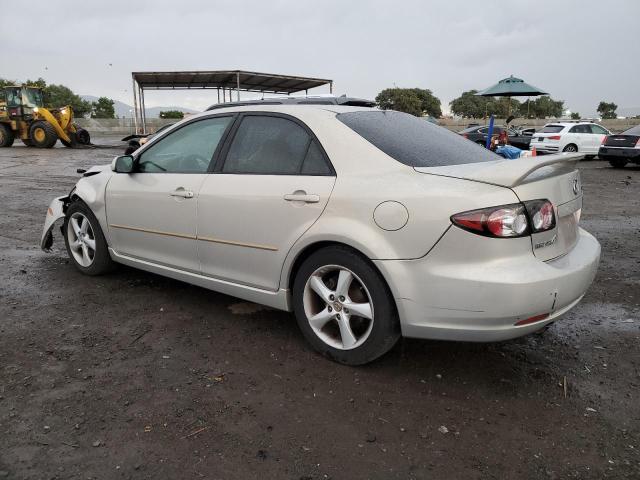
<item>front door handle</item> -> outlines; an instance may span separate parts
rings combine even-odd
[[[300,192],[298,191],[291,194],[284,195],[284,200],[289,201],[294,201],[308,203],[319,203],[320,199],[319,195],[313,194],[307,194],[304,192]]]
[[[194,193],[191,191],[185,190],[184,188],[180,187],[173,192],[169,194],[170,196],[174,197],[178,197],[188,199],[190,199],[194,197]]]

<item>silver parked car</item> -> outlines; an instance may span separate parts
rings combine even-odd
[[[212,110],[177,123],[130,155],[117,157],[110,166],[94,167],[84,174],[70,194],[51,201],[41,241],[45,251],[52,247],[52,225],[60,218],[68,254],[76,268],[87,275],[101,274],[121,263],[294,313],[305,337],[318,351],[344,364],[364,364],[386,353],[402,336],[467,341],[496,341],[517,337],[541,329],[578,304],[595,276],[601,249],[596,239],[578,226],[582,204],[582,189],[576,163],[583,155],[574,154],[506,160],[443,128],[399,112],[340,105],[251,105]]]

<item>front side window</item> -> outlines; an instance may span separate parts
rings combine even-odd
[[[230,116],[203,119],[189,124],[170,133],[143,152],[138,159],[137,171],[145,173],[206,173],[214,153],[226,129],[234,118]]]
[[[24,88],[22,97],[23,105],[30,108],[41,107],[43,106],[42,94],[40,90],[32,88]]]
[[[270,116],[251,115],[244,117],[234,137],[222,169],[222,173],[257,174],[286,175],[304,174],[311,175],[325,175],[330,173],[328,166],[318,146],[305,129],[293,121],[280,117]]]

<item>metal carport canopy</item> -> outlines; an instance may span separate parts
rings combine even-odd
[[[188,71],[166,72],[132,72],[136,130],[138,132],[138,119],[139,119],[144,133],[146,129],[146,118],[144,98],[144,90],[214,89],[218,90],[218,103],[220,99],[220,93],[221,89],[224,102],[228,93],[230,101],[232,90],[236,91],[238,101],[241,91],[280,94],[289,94],[304,91],[328,84],[332,94],[333,81],[329,79],[273,74],[236,70],[227,71]]]

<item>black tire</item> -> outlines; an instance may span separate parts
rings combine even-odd
[[[613,158],[609,159],[609,161],[610,165],[614,168],[619,169],[624,168],[628,162],[628,160],[623,158]]]
[[[15,136],[13,132],[9,126],[3,123],[4,124],[0,124],[0,148],[5,147],[11,147],[14,142]]]
[[[578,152],[578,148],[577,145],[573,144],[569,144],[564,147],[563,152]]]
[[[63,234],[67,251],[72,264],[83,274],[94,276],[104,274],[113,270],[116,265],[111,258],[108,251],[108,246],[98,221],[92,211],[82,200],[77,200],[70,204],[66,212],[63,228]],[[69,225],[71,219],[77,212],[89,221],[95,243],[95,250],[91,264],[86,266],[79,263],[71,249],[69,236],[71,235]]]
[[[34,146],[30,139],[22,139],[23,144],[28,147],[32,147]]]
[[[29,139],[34,146],[40,148],[52,148],[58,140],[58,136],[53,126],[50,123],[40,120],[32,123],[29,129]]]
[[[383,277],[367,259],[349,248],[340,246],[333,246],[320,249],[304,260],[295,277],[293,287],[293,303],[295,315],[299,326],[308,342],[320,353],[337,362],[348,365],[360,365],[368,363],[385,354],[394,346],[400,337],[400,327],[394,299]],[[311,327],[305,312],[304,296],[307,283],[314,272],[326,266],[337,266],[348,270],[354,274],[367,291],[373,306],[373,320],[368,334],[360,345],[348,350],[333,347],[320,338]],[[361,320],[356,316],[356,321]],[[334,320],[329,320],[328,325]]]
[[[82,128],[78,128],[76,132],[76,137],[78,144],[85,145],[90,145],[91,141],[90,140],[90,135],[88,131]]]

